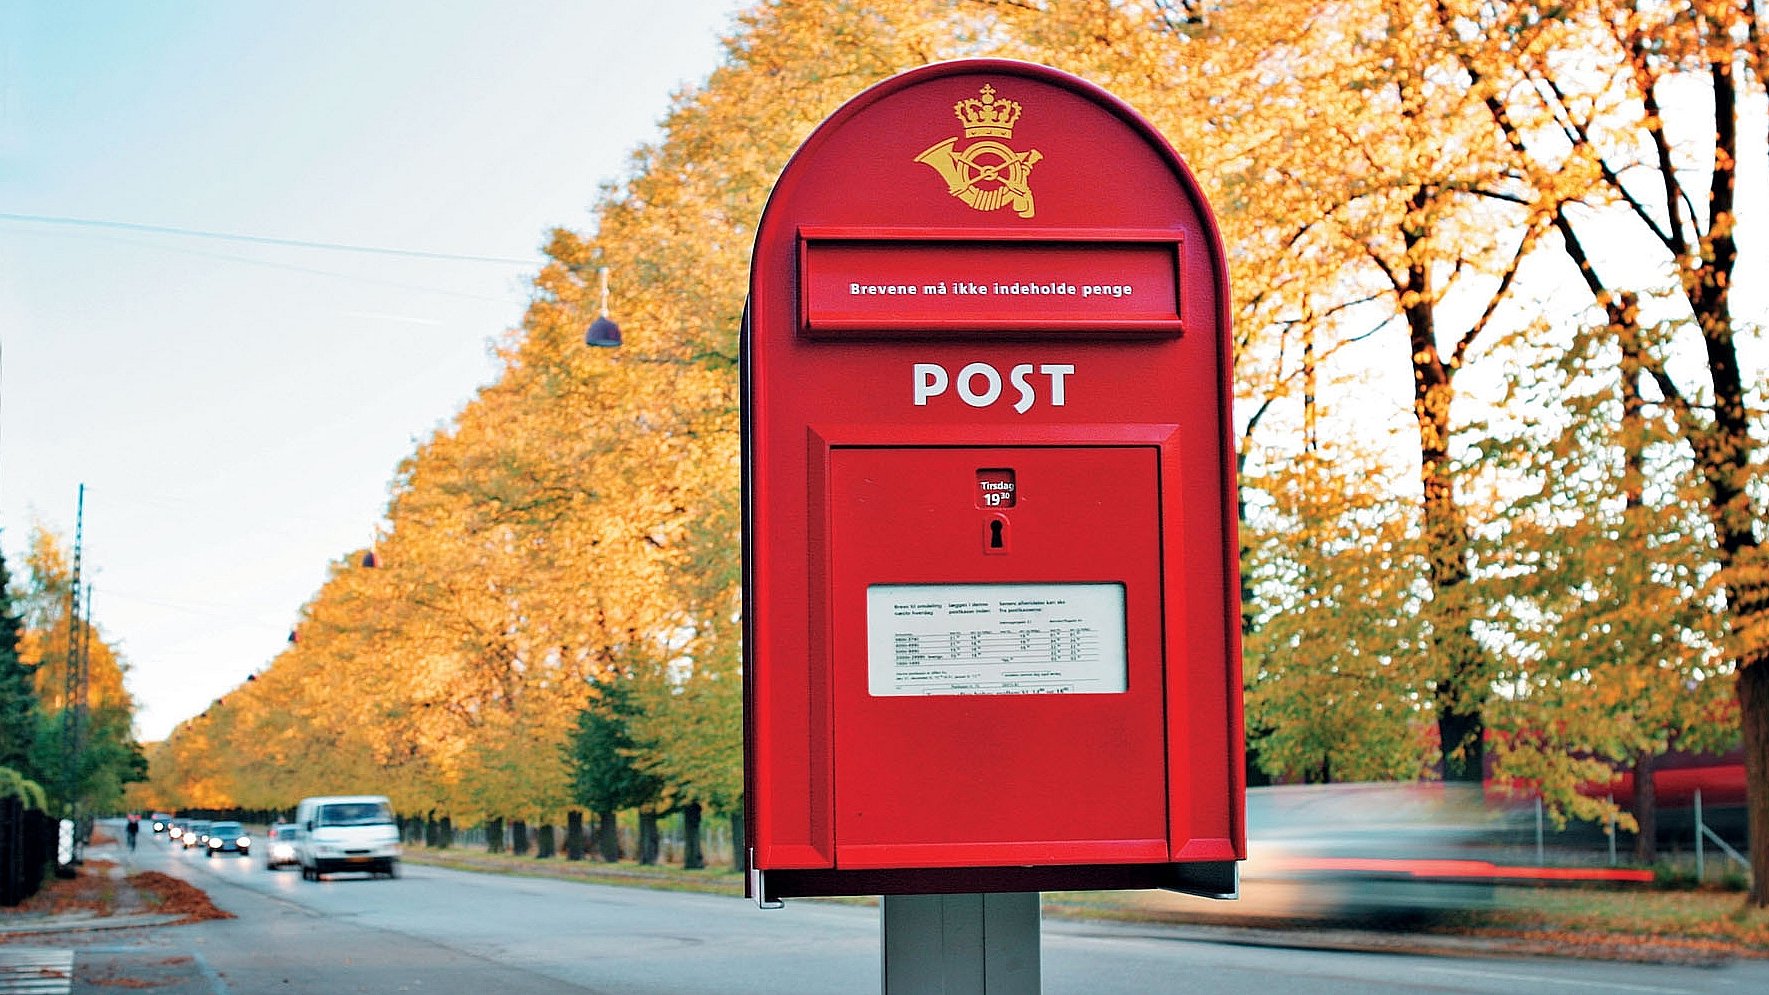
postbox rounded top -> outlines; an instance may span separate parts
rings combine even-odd
[[[787,165],[773,191],[759,225],[753,281],[765,278],[771,250],[781,250],[806,226],[831,226],[845,229],[997,231],[1005,235],[1084,229],[1183,229],[1208,261],[1226,307],[1226,265],[1215,221],[1192,173],[1164,137],[1128,104],[1085,79],[1041,65],[1004,59],[969,59],[922,66],[880,82],[851,99],[814,130]]]

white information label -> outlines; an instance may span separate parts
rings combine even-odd
[[[1128,688],[1124,586],[1116,583],[1040,584],[873,585],[867,589],[868,681],[871,696],[1070,694],[1124,693]]]

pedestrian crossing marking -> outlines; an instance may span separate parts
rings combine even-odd
[[[0,995],[63,995],[71,991],[73,968],[73,950],[64,948],[0,946]]]

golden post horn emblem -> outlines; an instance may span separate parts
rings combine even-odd
[[[1040,151],[1017,152],[1002,140],[1012,138],[1014,127],[1023,112],[1019,102],[998,98],[992,84],[983,85],[978,96],[959,101],[952,107],[962,126],[963,138],[976,140],[961,150],[956,148],[959,138],[949,138],[923,151],[913,160],[930,166],[946,181],[948,193],[976,210],[987,212],[1010,206],[1021,218],[1033,218],[1036,206],[1029,184],[1030,169],[1043,157]]]

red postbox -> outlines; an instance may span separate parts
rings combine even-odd
[[[1235,891],[1235,861],[1244,858],[1238,583],[1230,412],[1229,286],[1220,236],[1197,184],[1169,144],[1128,106],[1086,81],[1043,67],[997,59],[924,66],[866,90],[817,128],[781,174],[758,230],[744,337],[746,763],[751,895],[764,903],[800,895],[953,893],[1159,887],[1221,896]]]

